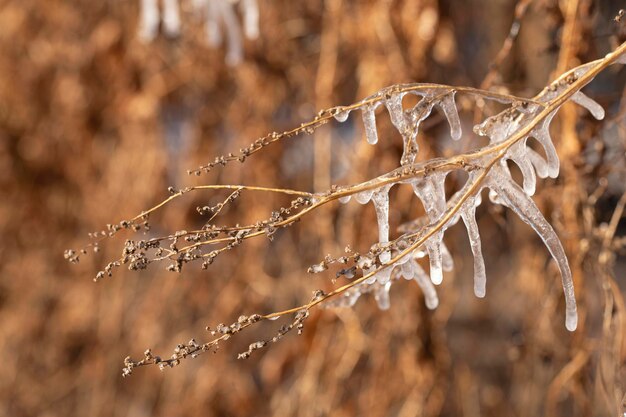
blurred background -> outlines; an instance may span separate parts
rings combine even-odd
[[[166,198],[168,186],[224,183],[283,187],[311,191],[365,180],[397,167],[402,143],[385,114],[378,117],[380,142],[374,147],[365,142],[359,117],[272,145],[245,161],[195,178],[185,172],[220,155],[236,151],[269,132],[291,129],[326,107],[352,103],[388,85],[407,82],[430,82],[486,88],[531,97],[560,72],[604,55],[624,40],[624,24],[614,20],[622,1],[562,0],[493,1],[395,0],[258,1],[258,34],[254,33],[252,1],[200,8],[202,1],[181,0],[177,23],[170,0],[154,12],[150,1],[1,0],[0,9],[0,245],[0,416],[502,416],[613,416],[623,414],[625,349],[624,263],[620,253],[625,231],[620,212],[625,190],[624,69],[609,67],[585,91],[607,109],[607,118],[599,123],[578,107],[566,104],[551,127],[563,165],[559,179],[541,182],[534,198],[565,244],[574,273],[580,316],[578,331],[565,331],[563,296],[558,272],[539,238],[513,214],[484,203],[478,213],[488,274],[487,297],[473,297],[472,260],[465,231],[457,225],[445,235],[456,264],[439,289],[440,307],[428,311],[415,283],[400,281],[391,290],[391,310],[379,311],[372,297],[363,297],[352,310],[315,310],[300,337],[295,333],[244,361],[235,359],[250,343],[273,334],[280,322],[263,323],[227,341],[215,355],[207,354],[160,373],[156,367],[137,369],[130,378],[121,379],[123,357],[140,357],[147,347],[166,357],[178,342],[210,339],[204,326],[235,321],[240,314],[267,313],[306,302],[315,288],[332,288],[333,272],[311,276],[305,270],[329,253],[339,255],[347,244],[363,252],[376,240],[374,208],[353,203],[333,206],[276,235],[275,241],[253,240],[219,257],[207,271],[191,264],[179,275],[156,263],[140,273],[123,270],[96,284],[91,279],[106,263],[118,257],[127,234],[103,243],[100,251],[71,266],[63,258],[63,250],[88,243],[88,233],[133,216]],[[420,136],[420,159],[451,155],[485,144],[470,132],[474,120],[494,110],[461,98],[464,139],[451,144],[445,120],[433,115]],[[203,224],[195,208],[224,200],[225,193],[198,192],[175,201],[151,218],[153,236]],[[246,193],[221,213],[220,224],[261,220],[289,201],[269,195]],[[392,226],[416,217],[422,210],[410,191],[394,188],[391,206]]]

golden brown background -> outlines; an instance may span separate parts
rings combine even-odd
[[[148,45],[137,40],[138,1],[3,0],[0,11],[0,416],[479,416],[621,416],[624,391],[624,267],[614,246],[602,246],[603,222],[609,221],[624,190],[623,70],[611,67],[586,90],[607,109],[607,121],[597,122],[575,106],[565,107],[552,127],[564,168],[558,180],[541,182],[535,199],[566,245],[574,272],[581,319],[578,331],[568,334],[563,325],[564,310],[558,273],[539,239],[514,216],[486,204],[478,211],[488,272],[487,298],[479,300],[472,295],[471,254],[463,231],[455,227],[445,237],[456,261],[455,272],[447,274],[439,292],[441,306],[433,312],[426,310],[418,286],[404,281],[391,288],[392,309],[382,313],[368,296],[348,310],[317,310],[307,322],[303,336],[292,335],[243,361],[235,358],[250,343],[275,331],[269,323],[239,334],[220,349],[161,373],[155,367],[137,369],[129,379],[120,376],[124,356],[140,357],[147,346],[164,355],[189,338],[208,339],[204,326],[233,321],[241,313],[268,312],[307,302],[313,289],[330,285],[328,277],[306,275],[306,268],[330,253],[339,254],[347,243],[364,250],[375,240],[373,208],[350,205],[329,208],[270,241],[252,241],[221,257],[206,271],[190,264],[182,274],[168,273],[161,264],[140,272],[119,271],[113,278],[94,284],[93,275],[119,253],[124,237],[113,240],[75,266],[63,260],[63,250],[88,242],[87,233],[141,212],[167,196],[166,188],[201,183],[229,183],[319,190],[328,184],[362,181],[398,165],[401,144],[384,116],[379,124],[381,141],[375,148],[365,144],[358,120],[273,145],[246,161],[195,179],[185,171],[245,145],[268,132],[293,127],[329,106],[351,103],[387,85],[415,81],[487,87],[484,81],[516,14],[516,1],[371,0],[260,1],[260,39],[245,42],[245,61],[234,68],[224,65],[224,50],[207,47],[201,22],[184,7],[182,36],[171,40],[162,35]],[[523,96],[535,95],[556,72],[604,55],[623,38],[623,26],[613,21],[622,1],[532,0],[520,18],[521,32],[487,84]],[[202,192],[173,203],[152,219],[153,233],[160,234],[202,223],[194,207],[220,201],[225,196]],[[462,101],[465,136],[460,145],[447,142],[445,124],[436,118],[426,125],[420,158],[446,155],[483,144],[470,134],[474,103]],[[245,194],[223,213],[224,222],[262,219],[286,201],[260,194]],[[398,192],[392,202],[392,224],[399,224],[419,212],[409,194]],[[625,232],[619,227],[615,247]],[[590,198],[600,183],[605,189]]]

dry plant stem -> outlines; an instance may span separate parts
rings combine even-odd
[[[481,184],[489,171],[502,157],[510,147],[529,134],[535,126],[566,101],[577,91],[589,82],[600,72],[609,65],[616,61],[626,50],[626,43],[621,45],[618,49],[601,60],[597,60],[595,65],[586,73],[568,87],[562,94],[546,105],[533,122],[529,124],[507,140],[478,152],[459,156],[459,162],[486,154],[497,152],[496,156],[488,164],[470,187],[459,199],[454,206],[448,209],[440,221],[428,227],[426,232],[412,245],[378,269],[331,292],[319,299],[314,300],[307,304],[293,308],[263,316],[265,318],[272,318],[310,308],[365,281],[386,267],[394,264],[405,256],[424,244],[426,240],[447,224],[469,197],[474,194],[476,190]]]
[[[313,195],[310,193],[301,191],[286,189],[265,187],[238,185],[200,185],[186,188],[178,191],[169,197],[153,207],[132,218],[131,221],[136,221],[154,212],[171,201],[189,192],[197,190],[219,190],[223,189],[244,191],[243,190],[267,192],[277,193],[289,195],[294,195],[308,197]]]
[[[326,294],[320,291],[306,304],[265,315],[255,315],[255,320],[246,322],[244,328],[261,321],[275,319],[285,315],[294,314],[298,317],[308,314],[310,309],[368,280],[385,268],[391,268],[405,257],[424,245],[428,239],[446,227],[468,199],[474,196],[484,185],[485,180],[493,166],[500,162],[510,148],[530,134],[534,128],[547,118],[572,96],[588,83],[601,71],[616,61],[626,50],[626,43],[602,59],[592,62],[586,73],[569,81],[562,92],[549,102],[542,104],[541,111],[527,124],[506,140],[485,147],[479,150],[446,159],[436,159],[424,164],[404,166],[370,181],[337,190],[331,190],[323,194],[316,194],[312,196],[314,203],[291,216],[271,225],[276,228],[291,224],[306,214],[331,201],[365,190],[377,189],[388,184],[398,183],[404,179],[417,178],[439,171],[446,171],[455,168],[478,172],[464,187],[462,192],[444,212],[439,219],[416,232],[404,235],[400,239],[410,244],[392,258],[354,280]],[[208,350],[230,336],[223,335],[212,341],[194,348],[194,355]],[[130,368],[155,363],[148,360],[133,362],[128,358]],[[363,101],[354,105],[337,108],[341,111],[358,108],[363,105]],[[262,230],[243,236],[244,239],[266,234]],[[620,214],[626,204],[626,196],[622,201],[616,215]],[[461,88],[456,91],[475,93],[480,90]],[[188,246],[188,248],[211,243],[216,243],[218,239],[210,241]],[[395,87],[400,91],[416,87],[412,85]],[[321,124],[320,117],[332,117],[329,110],[329,114],[320,116],[313,123]],[[574,69],[560,76],[558,80],[564,80]],[[283,189],[264,189],[283,193]],[[169,200],[150,210],[155,211]],[[432,85],[423,85],[419,88],[430,88]],[[301,195],[294,191],[288,190],[294,194]],[[510,100],[511,96],[506,96],[506,100]],[[234,189],[242,187],[234,185]]]
[[[365,281],[387,266],[392,265],[419,247],[450,220],[469,197],[474,194],[494,164],[498,162],[510,147],[529,134],[534,127],[569,98],[574,92],[587,83],[604,68],[614,62],[626,48],[626,43],[604,60],[599,60],[597,65],[572,85],[560,96],[552,102],[545,106],[544,110],[538,115],[534,121],[508,140],[479,152],[463,155],[456,157],[457,161],[445,165],[431,166],[432,171],[440,170],[444,167],[453,166],[466,166],[466,160],[486,154],[497,152],[496,156],[490,162],[468,190],[463,194],[455,205],[449,209],[439,222],[428,227],[428,231],[411,246],[376,270],[329,293],[324,297],[301,306],[263,316],[265,318],[272,318],[310,308]],[[377,188],[387,182],[381,181],[378,185],[360,188],[363,190]],[[351,193],[347,192],[333,196],[332,200]],[[315,209],[313,205],[309,210]],[[420,173],[426,172],[425,168]]]
[[[214,166],[223,166],[230,162],[238,161],[242,162],[251,155],[258,152],[263,148],[275,142],[296,136],[302,133],[313,133],[316,129],[332,120],[335,114],[339,112],[355,110],[365,105],[380,102],[384,100],[384,96],[381,96],[360,101],[360,102],[345,106],[339,106],[320,111],[315,119],[311,121],[303,123],[298,127],[281,133],[273,132],[265,136],[258,139],[246,149],[242,149],[238,155],[232,154],[225,156],[216,158],[215,161],[200,167],[195,170],[189,170],[188,174],[200,175],[204,172],[209,172]],[[388,88],[387,91],[395,93],[404,93],[414,91],[423,91],[432,90],[451,89],[457,92],[508,103],[519,102],[525,102],[543,106],[544,103],[535,101],[531,99],[517,97],[512,95],[483,90],[470,87],[452,87],[436,84],[412,83],[398,85]]]

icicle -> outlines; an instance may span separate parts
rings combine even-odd
[[[570,99],[574,102],[578,104],[586,109],[598,120],[602,120],[605,116],[605,112],[602,106],[592,99],[580,91],[579,91],[572,95]]]
[[[566,308],[566,328],[571,331],[575,330],[577,326],[577,313],[573,282],[571,273],[565,252],[560,241],[553,228],[546,220],[531,198],[527,196],[519,186],[511,179],[494,171],[491,176],[489,187],[495,189],[507,207],[514,211],[523,221],[530,225],[541,238],[553,257],[561,273],[563,289],[564,289]]]
[[[442,258],[440,242],[436,237],[438,235],[433,235],[425,245],[427,249],[429,259],[430,267],[430,277],[433,284],[438,285],[442,283],[443,279],[443,275]],[[433,238],[435,238],[433,243]]]
[[[488,194],[490,202],[497,205],[503,205],[503,201],[502,200],[499,196],[497,192],[492,189],[490,189]]]
[[[350,110],[339,110],[339,108],[337,108],[335,113],[333,115],[334,119],[341,123],[345,122],[347,120],[350,113]]]
[[[438,102],[439,107],[441,108],[444,114],[448,121],[450,128],[450,132],[452,139],[457,140],[461,139],[462,133],[461,125],[457,109],[454,98],[456,92],[452,91],[451,93],[444,96],[442,100]]]
[[[445,190],[445,180],[446,174],[432,174],[431,176],[424,179],[415,180],[411,182],[415,194],[421,201],[424,207],[430,222],[437,222],[446,209]],[[428,253],[430,265],[430,273],[432,282],[437,285],[441,284],[443,277],[443,257],[441,248],[443,237],[443,231],[441,230],[429,238],[425,244]]]
[[[554,112],[547,116],[538,128],[534,129],[531,135],[541,143],[545,151],[547,159],[548,176],[552,178],[556,178],[559,172],[560,162],[549,132],[549,125],[555,113]]]
[[[462,207],[461,216],[467,230],[474,261],[474,292],[477,297],[482,298],[486,295],[486,277],[484,259],[482,253],[481,243],[478,226],[475,217],[475,207],[470,200],[470,205]]]
[[[383,101],[387,109],[391,119],[392,123],[403,137],[407,134],[407,124],[404,112],[402,105],[403,93],[394,93],[388,98]]]
[[[375,105],[366,105],[361,109],[362,113],[362,118],[367,142],[372,145],[376,144],[378,141],[377,129],[376,125],[375,112]]]
[[[531,148],[527,148],[525,152],[527,153],[528,158],[534,167],[538,176],[541,178],[548,178],[548,169],[547,164],[543,157]]]
[[[240,5],[242,11],[244,23],[244,33],[247,38],[253,40],[258,38],[259,34],[259,11],[258,7],[257,0],[241,0]]]
[[[428,309],[432,310],[437,307],[439,302],[436,290],[427,274],[424,271],[418,263],[413,260],[411,260],[413,271],[414,279],[423,292],[425,300],[425,303]]]
[[[393,267],[387,267],[377,272],[374,276],[375,279],[379,284],[384,285],[390,281]]]
[[[442,240],[441,245],[442,261],[442,265],[443,271],[444,271],[448,272],[453,270],[454,268],[454,262],[452,256],[444,242]]]
[[[179,35],[180,31],[180,18],[178,2],[177,0],[164,0],[163,7],[163,26],[166,34],[172,37]]]
[[[523,177],[523,188],[526,193],[530,196],[534,195],[536,190],[536,176],[531,161],[524,155],[520,155],[515,161],[522,173]]]
[[[382,285],[376,288],[374,294],[375,299],[378,305],[381,310],[388,310],[390,307],[389,293],[391,282],[389,281],[384,285]]]
[[[157,35],[160,17],[157,0],[141,0],[141,11],[139,36],[143,41],[148,42],[154,39]]]
[[[373,193],[371,198],[374,205],[377,217],[378,228],[379,236],[378,241],[382,244],[389,242],[389,198],[388,194],[390,186],[385,186]],[[382,263],[386,263],[391,259],[391,255],[390,251],[385,251],[381,253],[379,258]]]
[[[355,200],[360,204],[367,204],[370,200],[372,196],[373,192],[373,190],[365,190],[355,194]]]
[[[523,187],[525,192],[530,196],[534,195],[536,188],[536,178],[535,171],[531,162],[527,154],[527,150],[529,149],[526,144],[526,138],[516,144],[512,150],[507,153],[511,155],[509,157],[519,168],[523,177]],[[502,165],[506,166],[506,160],[502,159]],[[510,175],[508,171],[508,166],[506,172]]]
[[[412,262],[415,262],[411,259],[408,259],[408,261],[404,263],[400,266],[400,272],[404,279],[408,280],[412,280],[414,277],[414,271],[412,266]]]

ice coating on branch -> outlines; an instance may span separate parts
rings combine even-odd
[[[530,134],[511,147],[500,162],[502,169],[508,172],[506,161],[511,159],[519,167],[523,175],[523,185],[525,192],[529,195],[533,195],[536,188],[536,176],[554,178],[558,176],[560,163],[549,132],[549,126],[555,112],[551,112],[537,127],[532,130]],[[530,109],[540,110],[538,106],[520,105],[508,109],[494,116],[488,118],[480,124],[474,127],[474,131],[479,135],[489,137],[491,145],[500,143],[508,139],[527,126],[533,120],[534,115]],[[527,137],[533,137],[538,140],[544,149],[546,156],[546,160],[527,145]]]
[[[367,204],[370,200],[372,196],[374,191],[372,190],[365,190],[355,194],[355,200],[360,204]]]
[[[528,118],[526,113],[518,111],[514,106],[496,115],[487,118],[481,123],[475,126],[474,127],[474,132],[479,135],[489,137],[491,144],[499,143],[509,138],[513,134],[525,126]]]
[[[450,132],[452,139],[457,140],[461,138],[462,134],[461,125],[456,105],[454,98],[456,92],[452,91],[451,93],[444,96],[439,103],[439,106],[443,112],[449,124],[450,128]]]
[[[533,201],[511,178],[506,175],[502,175],[498,170],[494,170],[489,180],[488,186],[498,194],[505,205],[512,210],[525,222],[531,226],[540,237],[550,252],[557,265],[560,270],[565,297],[566,307],[566,328],[571,331],[575,330],[577,326],[577,313],[573,282],[571,272],[565,252],[559,239],[552,227],[543,216]]]
[[[431,114],[433,108],[436,104],[445,116],[450,126],[450,132],[453,139],[457,140],[462,136],[461,124],[454,98],[456,91],[442,87],[438,88],[426,88],[422,91],[418,89],[410,89],[404,90],[402,85],[392,88],[384,89],[362,101],[360,107],[366,139],[369,144],[376,144],[378,140],[375,111],[382,102],[386,108],[393,125],[403,138],[404,147],[400,165],[406,165],[414,163],[418,152],[417,137],[421,122]],[[410,109],[404,110],[402,102],[404,96],[408,93],[422,97],[420,101]],[[347,116],[341,112],[334,115],[338,121],[343,122]]]
[[[418,152],[417,138],[421,122],[427,118],[431,113],[435,103],[430,96],[425,96],[413,107],[405,112],[405,117],[409,127],[407,130],[401,131],[398,129],[402,135],[404,144],[403,154],[401,160],[401,165],[405,165],[414,163]]]
[[[347,204],[351,199],[351,195],[349,195],[341,197],[338,199],[340,203],[345,204]]]
[[[375,105],[367,105],[362,108],[362,118],[367,142],[372,145],[376,144],[378,141],[378,137],[376,124],[375,113]]]
[[[346,121],[347,120],[350,113],[350,110],[346,110],[340,109],[342,110],[337,109],[333,116],[338,122],[342,123]]]

